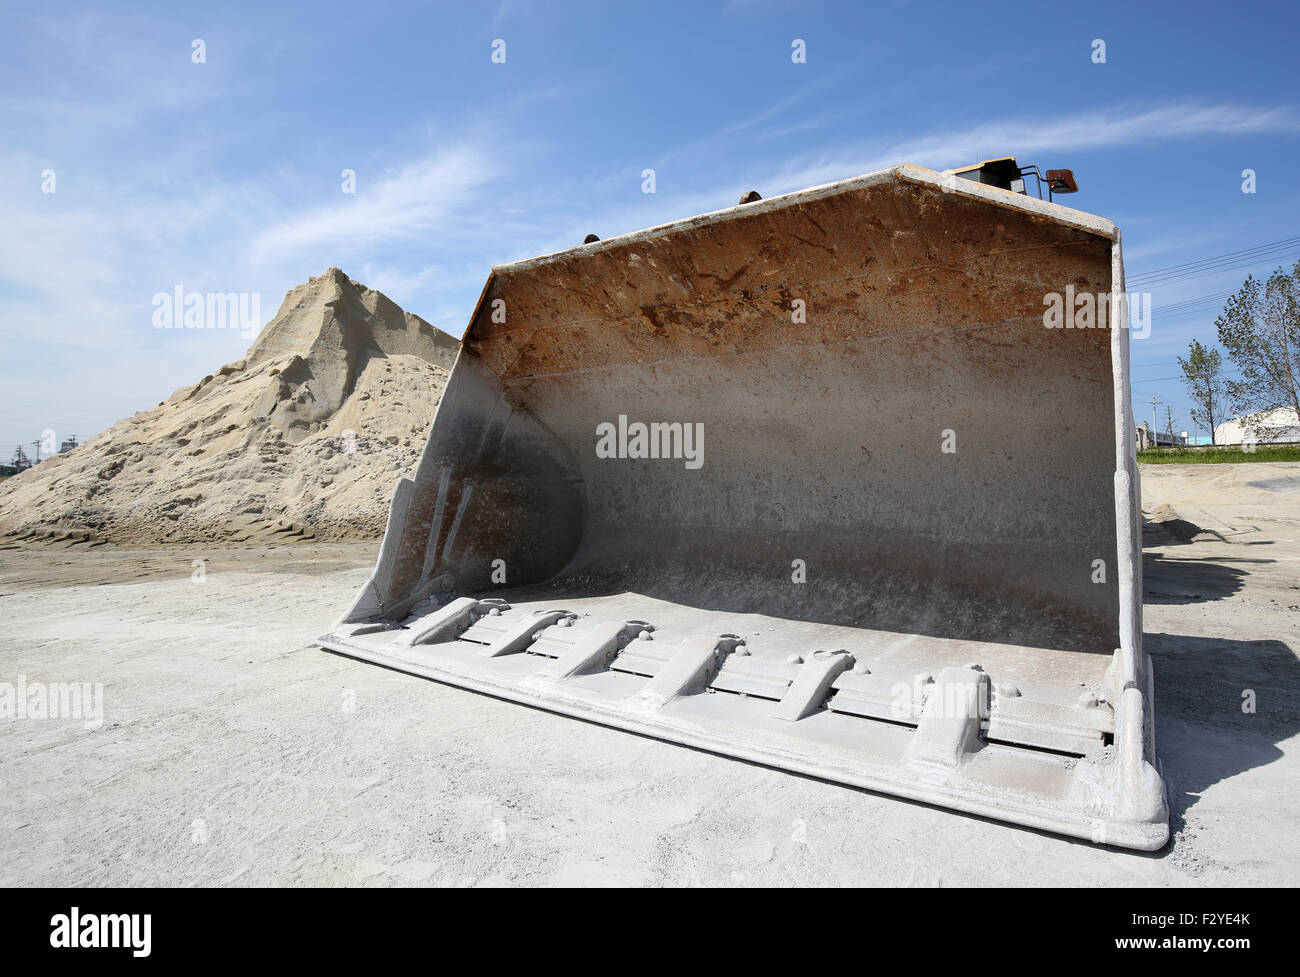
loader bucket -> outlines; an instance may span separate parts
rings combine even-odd
[[[1103,843],[1153,851],[1168,838],[1163,783],[1155,768],[1150,669],[1142,650],[1137,483],[1129,401],[1125,304],[1072,328],[1047,328],[1048,297],[1123,293],[1119,233],[1108,220],[918,167],[904,166],[494,268],[469,326],[415,476],[398,483],[374,576],[320,644],[328,649],[460,687],[733,757]]]

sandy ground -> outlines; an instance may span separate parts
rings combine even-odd
[[[47,546],[0,551],[0,681],[103,683],[104,722],[95,729],[76,719],[0,720],[1,885],[139,885],[687,884],[1196,886],[1295,884],[1300,876],[1300,842],[1292,814],[1300,780],[1300,464],[1144,467],[1144,505],[1160,521],[1147,535],[1147,643],[1156,664],[1158,750],[1170,792],[1175,839],[1164,852],[1142,855],[1106,849],[791,775],[572,721],[334,656],[309,646],[366,579],[375,544],[328,544],[242,549],[63,552]],[[1245,690],[1254,692],[1255,713],[1241,710]]]

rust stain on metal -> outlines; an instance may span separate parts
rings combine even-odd
[[[974,325],[1017,331],[1016,323],[1042,316],[1044,294],[1066,288],[1108,290],[1099,270],[1110,243],[1098,236],[1029,214],[1009,213],[990,223],[985,205],[910,184],[887,184],[806,203],[795,209],[740,215],[730,220],[687,229],[674,238],[631,241],[602,251],[565,254],[544,265],[495,276],[466,341],[502,378],[515,379],[681,356],[716,356],[774,348],[900,337]],[[491,322],[492,299],[506,300],[507,322]],[[836,244],[829,247],[802,234],[810,223]],[[806,303],[807,321],[800,324],[791,313],[796,298]]]

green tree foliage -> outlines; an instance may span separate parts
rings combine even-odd
[[[1289,274],[1279,266],[1263,283],[1249,276],[1236,294],[1231,297],[1216,321],[1219,342],[1241,374],[1241,380],[1227,381],[1226,388],[1231,410],[1242,415],[1288,405],[1300,411],[1300,260]]]
[[[1191,417],[1197,425],[1209,428],[1212,444],[1216,444],[1215,427],[1224,420],[1224,405],[1225,393],[1222,372],[1222,355],[1218,350],[1204,346],[1194,339],[1189,347],[1188,358],[1178,357],[1178,362],[1184,375],[1184,382],[1192,400]]]

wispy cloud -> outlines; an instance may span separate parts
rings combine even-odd
[[[339,202],[314,209],[281,222],[257,235],[250,250],[256,260],[275,259],[345,242],[354,249],[422,236],[438,228],[451,214],[478,198],[478,191],[500,174],[496,162],[482,151],[466,146],[441,151],[406,165],[396,173],[380,180],[373,188],[352,195],[341,192]],[[365,174],[357,174],[358,181],[366,179]]]
[[[813,158],[805,157],[773,173],[773,181],[785,191],[819,184],[905,162],[943,169],[999,155],[1087,150],[1197,138],[1300,133],[1300,112],[1289,106],[1258,107],[1229,104],[1179,103],[1153,107],[1117,107],[1050,118],[1024,117],[993,121],[962,129],[889,143],[875,142]]]

